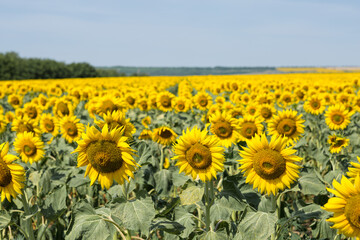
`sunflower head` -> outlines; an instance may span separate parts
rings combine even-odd
[[[152,131],[148,129],[145,129],[140,133],[139,138],[141,140],[148,140],[152,139]]]
[[[261,134],[263,130],[263,125],[261,124],[261,120],[252,116],[247,115],[243,117],[245,118],[239,119],[240,135],[240,140],[243,141],[249,140],[257,134]]]
[[[257,135],[251,139],[246,141],[249,148],[244,148],[244,150],[240,151],[240,155],[243,159],[239,160],[241,165],[240,168],[246,177],[246,183],[252,184],[254,188],[258,188],[259,193],[264,193],[276,195],[279,190],[282,190],[286,187],[290,188],[290,185],[297,180],[300,166],[296,165],[295,162],[302,161],[300,157],[293,155],[296,151],[290,148],[286,148],[287,138],[279,136],[273,137],[269,143],[265,134]]]
[[[234,118],[232,118],[232,116],[226,112],[220,113],[222,112],[216,112],[216,113],[210,116],[209,119],[211,125],[210,126],[210,130],[219,140],[221,145],[226,146],[224,147],[229,147],[237,142],[239,138],[239,133],[238,120]]]
[[[159,110],[164,111],[164,112],[171,111],[172,109],[172,102],[175,97],[176,96],[167,91],[164,91],[159,93],[156,99],[156,104]]]
[[[176,139],[178,135],[170,128],[165,126],[157,128],[154,129],[152,134],[153,140],[154,141],[160,144],[165,145],[170,145],[175,142]]]
[[[174,159],[178,160],[176,164],[180,168],[180,172],[185,172],[185,174],[192,176],[194,180],[198,178],[205,182],[217,177],[216,176],[216,172],[224,171],[223,163],[225,159],[223,154],[224,150],[222,147],[219,147],[219,141],[213,136],[209,136],[206,130],[200,131],[196,126],[191,130],[187,129],[178,140],[174,147],[174,151],[175,155]]]
[[[30,164],[37,161],[41,160],[44,155],[45,151],[44,150],[44,144],[39,137],[33,136],[35,135],[31,132],[26,132],[22,133],[19,133],[16,138],[14,142],[15,151],[19,153],[20,155],[21,160],[25,162],[25,163],[30,162]]]
[[[70,144],[71,142],[79,140],[84,129],[84,126],[81,122],[80,124],[80,119],[77,119],[76,116],[66,116],[61,119],[60,120],[58,124],[63,138],[65,138]]]
[[[344,105],[340,104],[336,104],[329,107],[325,114],[325,121],[331,130],[345,129],[349,124],[351,120],[352,113],[349,112]]]
[[[133,158],[133,151],[127,143],[126,144],[127,137],[123,136],[123,128],[117,128],[109,130],[108,125],[104,125],[101,132],[94,126],[87,128],[87,132],[83,135],[83,140],[78,141],[78,148],[73,152],[78,152],[79,154],[77,159],[79,167],[87,165],[85,176],[89,175],[91,182],[91,186],[97,179],[100,183],[102,188],[110,188],[114,180],[121,184],[123,184],[125,180],[129,181],[129,177],[133,178],[134,177],[133,173],[138,165]]]

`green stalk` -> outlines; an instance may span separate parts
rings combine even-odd
[[[124,184],[122,186],[124,194],[126,200],[128,200],[128,193],[130,182],[124,181]]]
[[[26,228],[25,230],[28,235],[28,238],[31,240],[35,240],[34,233],[32,226],[32,218],[28,218],[26,221]],[[25,191],[23,189],[22,192],[21,198],[24,208],[25,215],[30,215],[29,206],[28,202],[25,195]]]
[[[210,227],[211,223],[210,218],[210,209],[213,203],[214,197],[214,187],[212,181],[206,181],[204,185],[205,189],[205,194],[204,192],[205,198],[205,218],[206,230],[207,232],[210,231]]]
[[[161,150],[160,163],[160,172],[163,168],[164,158],[164,150],[165,146],[161,146]]]

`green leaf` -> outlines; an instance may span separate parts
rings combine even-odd
[[[170,189],[171,183],[171,173],[169,170],[165,169],[162,170],[157,172],[156,172],[154,176],[155,181],[156,185],[155,188],[157,192],[161,195],[167,195]]]
[[[178,171],[174,171],[172,174],[173,184],[174,186],[179,187],[183,186],[187,181],[191,179],[190,177],[186,175],[182,172],[183,173],[178,173]]]
[[[245,217],[240,223],[238,228],[240,235],[241,235],[246,238],[244,239],[251,240],[266,239],[272,234],[275,232],[275,226],[277,219],[276,215],[272,213],[268,213],[262,212],[258,211],[260,212],[248,212]]]
[[[304,173],[300,179],[299,177],[299,184],[303,194],[312,194],[316,195],[321,194],[325,194],[326,192],[326,188],[325,186],[314,173]]]
[[[140,231],[144,234],[148,234],[152,219],[155,217],[155,212],[154,205],[151,199],[149,197],[139,200],[129,201],[125,203],[120,204],[114,211],[114,215],[118,217],[124,224],[125,228],[135,231]]]
[[[204,188],[203,188],[196,186],[191,186],[183,191],[180,195],[181,204],[184,205],[191,205],[201,201],[202,198],[204,193]]]
[[[9,213],[5,210],[0,210],[0,230],[1,230],[7,227],[7,226],[11,221],[11,217]]]
[[[316,223],[316,227],[312,232],[314,238],[319,239],[335,239],[336,233],[336,229],[331,229],[328,222],[326,222],[326,219],[321,219],[320,221]]]
[[[229,219],[231,215],[234,211],[243,211],[247,205],[246,203],[237,200],[231,197],[227,198],[223,197],[220,199],[216,199],[214,204],[211,206],[210,211],[210,218],[212,222],[214,222],[220,220],[229,220]]]
[[[158,219],[154,219],[151,225],[151,230],[156,230],[156,229],[164,231],[169,233],[178,235],[179,234],[185,229],[185,227],[179,223],[174,221],[171,221],[165,218],[156,218]]]
[[[204,236],[200,238],[206,240],[224,240],[229,239],[229,238],[226,233],[222,232],[223,231],[219,232],[215,232],[211,230],[212,231],[210,231],[203,235]]]
[[[74,218],[70,227],[67,234],[66,239],[70,240],[77,239],[98,239],[111,240],[116,232],[116,229],[114,224],[109,221],[115,222],[110,213],[109,209],[100,208],[95,211],[90,204],[86,203],[82,203],[75,210]]]
[[[61,213],[67,209],[66,202],[67,194],[66,187],[64,184],[63,186],[55,190],[51,194],[47,196],[45,200],[44,205],[41,210],[42,214],[47,218],[52,220],[57,218],[57,217],[61,215]]]
[[[77,188],[78,187],[84,185],[90,185],[90,179],[83,176],[84,175],[78,174],[76,176],[69,181],[68,186],[71,187]]]
[[[176,207],[175,210],[175,220],[179,223],[185,227],[184,231],[182,232],[180,236],[183,238],[187,238],[193,231],[195,228],[195,223],[193,219],[193,215],[188,212],[182,207]]]

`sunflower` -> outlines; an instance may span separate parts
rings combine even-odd
[[[73,110],[73,105],[68,101],[63,98],[59,98],[61,99],[56,99],[56,101],[53,108],[53,113],[56,117],[61,118],[65,116],[69,116],[73,115],[74,109]]]
[[[264,126],[261,123],[261,119],[257,118],[253,116],[245,115],[244,118],[239,119],[238,125],[240,129],[240,135],[239,140],[241,141],[245,141],[255,136],[255,134],[261,134],[263,131]]]
[[[163,111],[164,112],[171,111],[172,109],[172,102],[175,97],[175,95],[167,91],[163,91],[163,92],[158,93],[158,95],[156,98],[156,104],[159,110]]]
[[[209,109],[213,102],[212,103],[212,99],[210,95],[204,91],[200,92],[198,92],[193,98],[194,106],[199,109],[201,110],[205,110]]]
[[[172,159],[177,159],[177,163],[175,165],[180,168],[179,172],[185,172],[186,175],[191,175],[194,180],[198,178],[204,182],[212,179],[216,177],[217,172],[222,172],[224,168],[223,164],[225,160],[223,153],[225,148],[220,147],[220,143],[218,139],[214,136],[209,136],[206,130],[200,131],[196,126],[191,130],[187,129],[186,131],[183,131],[183,135],[178,139],[177,143],[173,147],[175,155]]]
[[[328,141],[328,142],[330,145],[330,152],[333,153],[339,153],[341,150],[349,145],[349,139],[342,137],[334,135],[331,136],[329,136]]]
[[[322,114],[324,111],[326,107],[325,101],[320,96],[316,95],[311,97],[304,103],[304,110],[309,113],[316,115]]]
[[[302,119],[301,120],[302,114],[298,114],[298,112],[293,110],[286,110],[281,112],[280,112],[269,122],[268,129],[270,135],[273,135],[278,136],[276,135],[284,136],[288,138],[288,144],[291,144],[299,140],[301,134],[304,133],[304,127],[303,123],[306,121]]]
[[[335,224],[330,228],[338,229],[338,234],[343,234],[348,237],[360,237],[360,178],[358,174],[355,178],[353,183],[343,175],[340,183],[334,179],[332,184],[335,189],[326,188],[327,190],[335,195],[335,197],[330,198],[326,204],[322,208],[327,211],[335,213],[332,218],[327,219],[328,222],[331,222]]]
[[[228,114],[231,115],[232,118],[238,118],[243,117],[244,113],[244,111],[242,107],[238,106],[234,107],[228,111]]]
[[[139,138],[141,140],[147,140],[152,139],[152,131],[148,129],[145,129],[140,133]]]
[[[126,103],[127,104],[129,108],[135,108],[137,104],[137,100],[138,96],[132,92],[130,92],[126,94],[124,98]]]
[[[182,97],[176,97],[172,102],[172,106],[176,113],[177,112],[186,112],[191,109],[191,101],[189,99]]]
[[[38,124],[34,121],[36,120],[31,119],[26,116],[23,117],[25,118],[15,118],[13,121],[12,125],[11,130],[18,133],[31,132],[35,134],[36,136],[40,136],[41,135],[41,131],[37,125]]]
[[[0,134],[6,131],[7,124],[8,124],[6,120],[3,116],[4,115],[0,115]]]
[[[216,113],[212,115],[211,114],[209,118],[210,124],[210,132],[215,135],[221,145],[225,147],[229,147],[233,144],[236,144],[238,141],[240,136],[238,124],[238,119],[233,118],[231,115],[225,112],[221,113],[222,112],[216,112]]]
[[[15,116],[14,112],[10,111],[7,111],[5,114],[5,119],[7,123],[9,123],[13,122],[14,118],[15,120]]]
[[[21,107],[23,99],[22,98],[22,97],[16,94],[12,94],[8,96],[8,103],[15,109]]]
[[[152,121],[151,122],[151,117],[149,116],[146,117],[141,120],[142,125],[146,128],[148,128]]]
[[[49,113],[45,113],[41,115],[40,122],[40,128],[43,133],[50,133],[54,136],[58,135],[59,133],[59,129],[58,120],[53,116]]]
[[[96,106],[98,115],[106,114],[107,112],[111,112],[110,113],[117,110],[122,111],[126,109],[127,108],[127,104],[122,99],[114,97],[115,96],[108,96],[106,95],[98,99],[97,104]]]
[[[42,111],[35,103],[27,102],[29,103],[25,103],[24,107],[24,111],[25,115],[29,117],[31,119],[35,119],[33,120],[38,121],[41,115]]]
[[[0,145],[0,187],[1,201],[5,201],[5,197],[11,203],[11,195],[14,199],[18,194],[22,194],[21,190],[24,186],[23,182],[25,181],[25,170],[20,164],[11,163],[18,158],[12,154],[7,154],[9,150],[9,143],[4,143]]]
[[[348,170],[347,174],[352,182],[353,182],[353,181],[357,175],[360,175],[360,164],[355,162],[351,162],[349,163],[353,166],[351,167],[349,167]],[[357,155],[357,159],[359,163],[360,161],[360,159]]]
[[[281,191],[286,187],[290,188],[292,183],[296,181],[299,176],[299,170],[301,167],[294,163],[299,162],[303,159],[295,155],[296,150],[289,148],[285,148],[288,141],[286,137],[276,136],[272,136],[270,143],[268,141],[265,134],[259,135],[258,134],[250,140],[246,140],[248,147],[240,151],[240,156],[244,159],[238,160],[242,166],[239,167],[246,177],[246,183],[252,184],[254,189],[257,188],[260,193],[264,193],[276,195],[280,189]]]
[[[151,104],[147,98],[141,98],[137,103],[137,107],[142,111],[146,111],[150,110],[151,106]]]
[[[344,105],[340,104],[336,104],[336,105],[329,106],[325,114],[325,121],[331,130],[335,130],[344,129],[348,126],[351,120],[351,115]]]
[[[106,124],[105,124],[101,131],[97,130],[95,126],[88,127],[86,132],[83,136],[83,139],[77,142],[78,146],[73,153],[79,153],[77,159],[77,167],[87,166],[85,176],[89,176],[91,181],[90,185],[93,185],[96,180],[98,180],[102,188],[109,189],[113,183],[113,179],[120,184],[123,184],[125,180],[129,181],[128,177],[134,178],[134,172],[138,165],[133,158],[133,149],[131,149],[127,142],[127,137],[123,136],[124,130],[123,128],[117,128],[110,130]]]
[[[38,161],[43,157],[45,152],[44,149],[44,144],[39,137],[35,136],[32,132],[26,132],[22,133],[18,133],[14,142],[15,151],[19,154],[22,161],[26,163],[29,162],[31,164]]]
[[[62,118],[61,118],[58,123],[62,137],[66,139],[68,141],[67,142],[71,143],[80,139],[82,134],[84,130],[84,126],[81,122],[80,124],[80,119],[77,119],[76,116],[66,116]]]
[[[137,131],[132,123],[130,123],[130,119],[126,119],[125,114],[124,112],[118,111],[114,111],[112,112],[107,112],[107,113],[102,115],[102,116],[104,120],[95,120],[95,124],[99,126],[99,128],[103,128],[104,125],[107,124],[109,128],[109,130],[111,130],[115,128],[124,127],[124,135],[129,138],[132,138],[132,135]]]
[[[43,110],[45,110],[49,108],[50,107],[49,100],[45,95],[41,94],[38,97],[39,107]]]
[[[260,104],[262,105],[258,106],[259,111],[259,115],[262,119],[262,121],[264,121],[269,122],[273,116],[276,112],[276,110],[273,105],[267,104]]]
[[[152,135],[153,141],[163,145],[171,145],[176,139],[178,135],[170,128],[165,126],[161,126],[163,127],[155,128],[153,131]]]

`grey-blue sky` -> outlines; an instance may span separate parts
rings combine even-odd
[[[136,66],[313,66],[360,66],[360,1],[310,0],[260,0],[256,1],[226,0],[136,0],[129,1],[111,0],[61,0],[54,1],[42,0],[1,0],[0,5],[0,52],[15,51],[24,57],[33,57],[50,58],[69,63],[74,62],[85,61],[97,66],[113,65]]]

